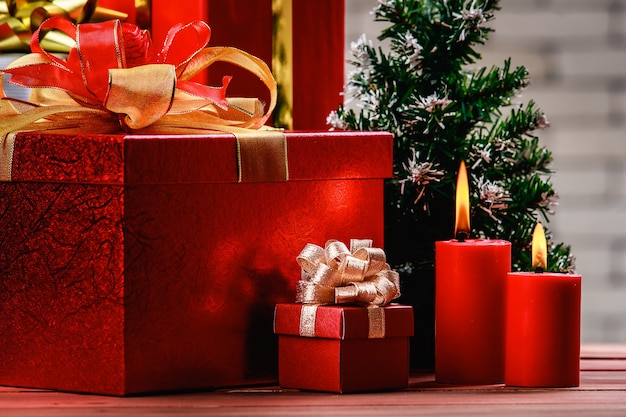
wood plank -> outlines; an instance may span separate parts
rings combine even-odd
[[[216,392],[133,398],[116,398],[68,394],[33,392],[21,401],[15,401],[10,405],[0,395],[0,409],[7,415],[18,417],[45,415],[53,417],[98,414],[110,416],[126,415],[141,416],[161,416],[173,413],[182,416],[207,415],[223,416],[246,415],[277,416],[297,415],[302,416],[339,415],[349,416],[410,415],[481,415],[485,416],[516,415],[527,415],[550,416],[570,412],[585,416],[610,415],[623,415],[626,411],[626,394],[622,391],[587,391],[584,396],[574,390],[487,390],[438,390],[345,395],[317,393],[281,392]]]
[[[586,359],[626,359],[626,344],[582,344],[581,347],[581,358]]]
[[[501,385],[473,386],[473,387],[436,384],[432,375],[419,375],[412,377],[410,387],[406,390],[378,393],[345,395],[285,390],[275,387],[240,388],[200,393],[174,394],[124,398],[62,393],[36,390],[7,389],[0,392],[0,409],[25,407],[30,408],[46,407],[52,404],[81,408],[97,405],[116,408],[128,406],[137,407],[178,407],[191,406],[195,407],[218,406],[262,406],[305,405],[309,406],[330,405],[356,406],[371,405],[389,405],[397,403],[416,404],[438,403],[442,400],[469,404],[496,403],[600,403],[610,398],[621,398],[626,402],[626,372],[582,372],[582,386],[575,388],[549,389],[528,389],[508,387]]]
[[[417,373],[411,375],[409,388],[399,391],[345,395],[287,390],[274,386],[230,388],[209,392],[181,393],[123,398],[4,387],[0,387],[0,416],[28,417],[45,415],[53,417],[102,415],[117,416],[159,417],[174,414],[181,416],[273,416],[277,417],[298,415],[302,417],[326,415],[331,416],[369,416],[392,415],[401,417],[419,415],[444,416],[516,416],[551,417],[569,414],[586,417],[626,415],[626,358],[609,359],[620,355],[621,350],[600,346],[588,350],[589,356],[598,359],[583,359],[581,363],[581,387],[552,389],[544,388],[518,388],[501,385],[471,386],[456,386],[436,383],[433,374]]]
[[[626,359],[582,359],[581,362],[581,370],[590,371],[622,371],[626,370]]]

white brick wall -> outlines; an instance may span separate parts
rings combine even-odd
[[[482,66],[501,65],[504,59],[511,57],[513,65],[523,65],[529,70],[532,84],[524,93],[523,99],[533,99],[547,115],[553,126],[540,134],[541,141],[553,152],[555,173],[553,182],[562,199],[550,224],[556,239],[570,244],[577,259],[577,271],[583,275],[582,340],[588,342],[626,342],[626,0],[501,0],[502,11],[497,12],[493,26],[496,31],[481,51],[483,55]],[[374,39],[384,25],[373,21],[369,13],[376,4],[376,0],[346,0],[347,22],[346,49],[362,32]]]

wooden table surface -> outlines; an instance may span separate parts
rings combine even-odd
[[[177,394],[124,398],[0,387],[0,416],[87,416],[91,415],[112,416],[249,416],[326,416],[491,416],[558,416],[579,417],[626,416],[626,345],[583,345],[581,355],[581,386],[576,388],[550,389],[525,389],[506,387],[501,385],[481,386],[453,386],[436,384],[432,374],[412,374],[409,389],[393,392],[344,395],[283,390],[277,387],[261,387],[217,390],[210,392]]]

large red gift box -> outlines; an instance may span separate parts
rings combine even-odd
[[[326,132],[322,133],[286,132],[289,177],[288,181],[237,183],[236,139],[229,134],[152,136],[128,135],[77,135],[30,132],[17,134],[10,171],[12,182],[0,182],[0,366],[0,385],[20,386],[119,395],[170,390],[195,389],[277,382],[277,342],[272,329],[274,305],[294,300],[299,268],[294,260],[306,242],[323,242],[330,236],[345,240],[361,237],[371,238],[378,247],[383,245],[383,178],[392,175],[392,138],[388,133]]]
[[[409,372],[409,337],[413,335],[413,311],[411,306],[396,304],[390,304],[381,308],[384,312],[384,337],[370,338],[370,315],[367,307],[340,305],[322,305],[316,306],[314,329],[314,337],[301,336],[303,309],[312,307],[305,304],[286,303],[275,306],[274,332],[279,335],[279,383],[281,387],[344,393],[352,392],[375,391],[406,388],[408,384]]]

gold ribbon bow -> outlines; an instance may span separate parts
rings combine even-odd
[[[81,133],[108,133],[123,130],[144,134],[229,132],[237,138],[239,181],[286,181],[288,177],[285,135],[281,132],[264,127],[276,104],[277,90],[276,83],[267,65],[260,59],[243,51],[228,47],[207,47],[211,29],[202,21],[174,25],[161,48],[151,44],[149,35],[134,25],[123,24],[116,20],[93,24],[75,25],[63,18],[52,18],[45,21],[34,34],[30,44],[34,52],[17,59],[1,72],[11,74],[10,83],[33,88],[29,103],[6,97],[0,84],[0,181],[10,181],[15,132],[30,130]],[[205,86],[192,80],[195,75],[219,61],[240,67],[255,75],[270,93],[267,107],[257,98],[226,97],[225,91],[231,77],[223,77],[222,87]],[[42,33],[48,30],[63,31],[77,43],[65,60],[44,50],[39,43]],[[168,51],[175,46],[185,48],[187,58],[168,59]],[[194,33],[198,44],[182,43],[178,40],[181,33]],[[260,155],[264,155],[263,164],[256,163]]]
[[[95,22],[114,19],[124,20],[128,17],[125,13],[102,7],[97,6],[97,0],[2,0],[0,4],[0,51],[28,51],[32,35],[45,19],[56,16],[64,17],[75,23]],[[74,41],[62,32],[53,31],[46,34],[42,41],[42,47],[46,50],[54,52],[68,52],[74,45]]]
[[[327,241],[324,249],[314,244],[307,244],[298,256],[297,261],[302,269],[302,278],[298,281],[296,291],[296,302],[303,304],[300,322],[300,335],[305,336],[315,336],[315,315],[317,306],[322,304],[345,303],[354,303],[367,306],[369,319],[369,337],[384,337],[384,309],[380,308],[400,296],[400,282],[398,273],[392,270],[386,262],[386,255],[382,249],[372,247],[372,241],[367,239],[351,239],[349,250],[344,243],[336,240]]]

